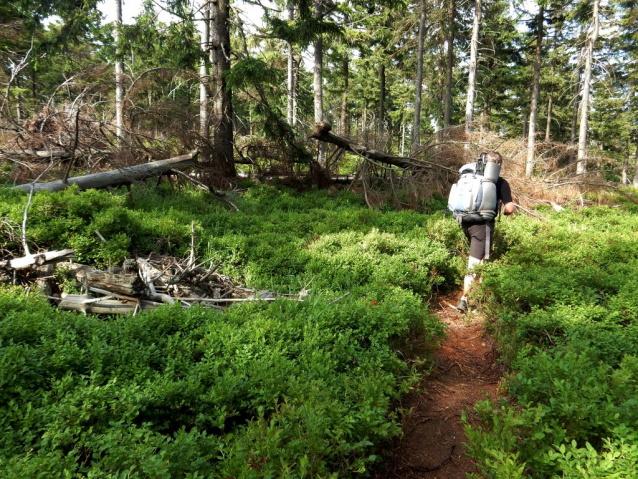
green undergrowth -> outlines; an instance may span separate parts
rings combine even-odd
[[[465,247],[459,229],[450,218],[408,212],[370,211],[357,195],[319,190],[303,194],[258,185],[232,198],[241,212],[229,213],[220,202],[201,192],[135,189],[132,195],[71,189],[60,193],[35,195],[28,215],[27,230],[31,250],[75,248],[78,261],[103,266],[150,253],[186,257],[189,253],[192,223],[196,231],[197,257],[221,264],[220,271],[253,288],[282,293],[309,292],[305,300],[239,304],[223,312],[194,308],[165,307],[133,317],[100,318],[56,310],[45,299],[5,286],[0,291],[0,476],[10,478],[37,477],[239,478],[262,477],[344,477],[366,475],[389,439],[399,434],[397,399],[415,385],[428,366],[427,351],[443,335],[440,323],[427,309],[427,301],[436,291],[454,287],[463,270],[464,259],[454,252]],[[20,245],[14,226],[21,223],[27,196],[0,189],[0,215],[5,232],[0,247],[18,254]]]
[[[514,221],[503,223],[506,250],[500,260],[484,268],[482,290],[484,304],[491,317],[504,359],[512,370],[504,387],[510,398],[481,402],[475,407],[483,421],[481,426],[467,427],[471,453],[477,458],[486,476],[497,478],[531,477],[538,478],[638,478],[638,272],[638,228],[635,204],[620,208],[596,207],[570,212],[553,213],[543,210],[546,222],[519,217]]]

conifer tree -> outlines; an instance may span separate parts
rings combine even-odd
[[[539,10],[535,20],[536,30],[536,41],[534,61],[532,87],[530,111],[526,168],[526,177],[531,178],[534,167],[535,146],[536,136],[536,127],[538,110],[538,106],[540,95],[541,59],[543,48],[545,13],[545,5],[544,0],[539,1]]]
[[[446,60],[446,71],[444,109],[444,120],[443,124],[444,128],[449,128],[451,123],[452,105],[452,93],[453,73],[455,61],[454,47],[455,29],[455,24],[456,0],[447,0],[447,30],[446,41],[447,45]]]
[[[413,128],[412,133],[412,147],[413,151],[417,148],[420,142],[421,114],[422,97],[423,75],[423,66],[424,46],[426,22],[426,0],[420,0],[420,10],[418,36],[417,64],[416,81],[416,93]]]
[[[580,174],[587,172],[587,144],[588,122],[590,99],[590,93],[592,73],[592,67],[595,44],[598,37],[599,29],[599,0],[593,0],[591,29],[587,36],[584,55],[585,55],[585,61],[581,99],[581,107],[579,128],[578,157],[577,173]]]
[[[232,92],[227,83],[227,77],[231,67],[230,18],[230,7],[229,0],[210,0],[210,35],[211,87],[212,104],[211,123],[213,130],[211,159],[213,168],[225,178],[236,176],[236,170],[233,158],[233,129]]]
[[[624,158],[623,165],[623,183],[632,183],[634,188],[638,188],[638,54],[638,0],[616,0],[615,5],[618,11],[620,32],[617,39],[620,52],[620,61],[616,64],[623,69],[618,75],[625,101],[622,110],[626,117],[626,127],[628,131],[627,147],[623,153]],[[633,164],[631,173],[628,167]]]
[[[474,0],[474,9],[472,29],[472,35],[470,45],[470,52],[467,93],[465,117],[465,132],[469,142],[473,129],[473,125],[476,82],[476,74],[478,62],[478,49],[479,35],[481,23],[482,7],[482,0]]]

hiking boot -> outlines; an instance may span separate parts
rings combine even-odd
[[[457,306],[457,310],[461,311],[462,312],[467,312],[468,308],[468,303],[466,298],[464,297],[462,297]]]

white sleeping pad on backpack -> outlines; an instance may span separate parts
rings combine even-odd
[[[494,163],[487,163],[485,168],[486,176],[477,171],[477,163],[469,163],[459,169],[460,178],[452,187],[448,201],[448,206],[459,223],[478,223],[494,219],[497,213],[497,199],[496,182],[501,167]]]

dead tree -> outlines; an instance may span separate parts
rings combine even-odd
[[[17,186],[13,188],[29,192],[33,187],[33,191],[61,191],[72,185],[77,185],[81,190],[92,189],[97,189],[132,184],[133,182],[142,180],[150,177],[163,175],[172,171],[170,170],[196,166],[197,151],[188,154],[179,156],[164,160],[127,167],[68,179],[67,181],[60,180],[44,183],[28,183]]]
[[[324,120],[315,124],[311,137],[317,140],[333,144],[345,150],[372,160],[403,168],[408,168],[421,166],[425,167],[426,165],[419,161],[412,158],[393,155],[369,148],[352,140],[335,134],[331,132],[332,127],[329,122]]]

